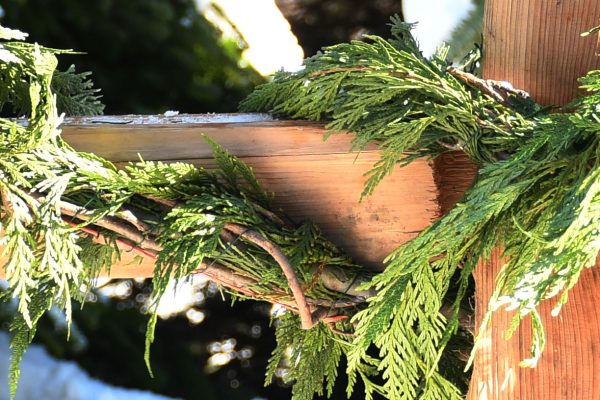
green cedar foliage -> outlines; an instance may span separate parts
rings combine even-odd
[[[387,257],[387,268],[365,285],[376,290],[366,304],[341,310],[349,318],[301,331],[297,317],[288,313],[275,322],[278,342],[267,374],[270,380],[282,366],[284,378],[294,382],[294,399],[309,399],[316,393],[330,394],[340,362],[347,364],[349,394],[361,379],[367,399],[378,393],[393,399],[458,399],[462,395],[439,365],[445,348],[458,330],[458,311],[475,264],[501,244],[510,260],[500,274],[487,316],[504,306],[517,311],[514,327],[526,316],[533,318],[532,356],[522,364],[534,367],[544,347],[544,334],[536,309],[542,300],[558,296],[557,313],[584,267],[592,266],[600,247],[599,118],[600,73],[594,70],[581,80],[588,95],[570,106],[570,113],[549,114],[524,96],[499,99],[477,89],[447,67],[445,47],[430,59],[422,58],[406,24],[394,20],[391,41],[375,37],[329,48],[306,61],[305,69],[295,74],[279,73],[273,82],[260,88],[243,104],[245,108],[267,110],[310,119],[328,119],[331,132],[354,131],[356,150],[374,141],[382,148],[382,160],[369,172],[365,196],[398,164],[404,165],[419,157],[434,157],[452,149],[462,149],[481,166],[478,178],[463,200],[447,215]],[[280,249],[290,260],[308,299],[330,311],[343,302],[355,305],[349,295],[328,290],[321,279],[314,279],[321,266],[342,268],[354,274],[359,270],[310,224],[292,225],[271,212],[271,198],[257,183],[251,169],[212,143],[219,171],[211,172],[188,165],[139,162],[119,171],[111,163],[93,155],[75,152],[60,138],[60,121],[53,89],[58,51],[17,41],[25,35],[2,28],[0,36],[6,40],[0,49],[1,104],[27,114],[27,124],[0,118],[0,220],[9,287],[8,295],[18,299],[18,315],[13,324],[11,388],[14,397],[20,358],[33,337],[38,318],[53,304],[64,310],[70,319],[71,299],[80,300],[100,270],[109,267],[120,256],[115,244],[123,241],[157,259],[154,283],[157,302],[170,278],[186,276],[219,265],[248,284],[232,289],[241,298],[251,297],[286,304],[294,304],[285,276],[265,247],[227,231],[228,224],[236,224],[261,235]],[[440,311],[454,276],[459,276],[453,315],[446,316]],[[150,320],[147,347],[152,343],[155,315]],[[104,242],[90,240],[100,234]]]
[[[492,249],[502,246],[509,260],[502,269],[481,330],[489,323],[491,313],[502,308],[517,311],[511,333],[526,316],[533,320],[532,356],[522,362],[523,366],[534,367],[544,348],[544,334],[537,310],[542,299],[557,298],[555,312],[559,311],[584,268],[593,266],[600,247],[600,71],[592,71],[580,80],[587,95],[568,107],[569,113],[549,114],[521,93],[515,91],[504,101],[456,76],[446,59],[447,49],[443,46],[430,60],[423,57],[410,33],[410,25],[393,18],[391,40],[368,35],[365,40],[329,47],[305,61],[303,69],[295,73],[279,72],[271,83],[259,87],[241,106],[244,111],[268,111],[299,118],[327,121],[330,133],[349,131],[355,134],[354,149],[359,150],[371,142],[382,148],[382,159],[368,172],[364,195],[371,194],[379,182],[397,165],[405,165],[420,157],[435,157],[447,151],[461,149],[480,166],[476,181],[452,211],[388,256],[386,269],[367,285],[378,292],[368,300],[368,307],[354,315],[355,337],[347,356],[351,382],[365,364],[373,364],[383,375],[382,393],[389,399],[459,399],[460,393],[440,374],[438,363],[445,347],[458,328],[458,310],[473,270],[478,261],[489,257]],[[454,315],[447,319],[439,311],[451,283],[459,286],[454,303]],[[378,349],[376,360],[370,353],[373,346]],[[458,283],[451,282],[454,275],[459,274]]]
[[[88,79],[91,74],[90,72],[76,73],[74,64],[65,71],[56,71],[53,76],[52,87],[57,97],[57,107],[59,111],[64,113],[69,116],[91,116],[103,114],[104,106],[100,101],[99,89],[94,89],[92,80]]]
[[[218,268],[221,275],[243,283],[225,288],[238,298],[252,297],[286,305],[292,309],[296,304],[280,266],[265,247],[226,230],[229,223],[260,235],[287,255],[308,301],[316,310],[351,315],[363,301],[353,295],[331,291],[318,277],[332,268],[353,282],[359,269],[332,244],[325,240],[317,228],[309,223],[295,225],[272,212],[271,195],[261,190],[251,169],[211,141],[219,170],[212,172],[182,163],[168,164],[142,161],[119,170],[111,163],[92,154],[75,152],[59,135],[62,116],[58,114],[54,85],[58,85],[58,92],[70,97],[73,110],[91,110],[97,103],[93,90],[81,75],[68,78],[56,72],[58,50],[21,42],[25,34],[0,27],[0,70],[2,80],[1,103],[27,115],[25,120],[0,118],[0,223],[2,254],[8,261],[3,265],[9,284],[5,297],[18,299],[17,315],[12,325],[10,381],[11,396],[15,396],[19,372],[19,362],[35,334],[37,321],[53,305],[64,311],[70,323],[72,300],[83,301],[95,278],[120,258],[119,242],[157,260],[153,283],[156,305],[170,279],[186,277],[204,270],[210,276],[211,268]],[[281,325],[294,333],[281,340],[276,354],[284,354],[290,344],[301,365],[297,370],[295,398],[306,399],[321,391],[323,378],[329,392],[335,379],[342,346],[348,350],[349,338],[337,329],[350,330],[348,323],[333,323],[305,332],[286,315]],[[156,320],[155,312],[150,319],[147,340],[146,363]],[[318,344],[323,352],[308,351]]]

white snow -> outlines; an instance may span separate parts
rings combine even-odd
[[[253,113],[205,114],[187,114],[165,115],[167,113],[159,115],[130,115],[108,116],[80,117],[75,117],[65,118],[64,123],[73,125],[96,124],[135,125],[177,124],[199,124],[222,123],[247,123],[271,121],[274,119],[269,114],[261,113]]]
[[[172,398],[143,391],[116,387],[92,378],[74,362],[59,361],[49,356],[43,347],[33,344],[26,353],[21,364],[21,373],[19,386],[17,391],[16,400],[168,400]],[[9,359],[9,336],[4,332],[0,332],[0,400],[9,399],[9,392],[7,383]]]

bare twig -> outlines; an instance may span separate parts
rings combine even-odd
[[[251,206],[261,215],[267,218],[273,222],[277,225],[281,227],[289,226],[289,224],[285,222],[285,221],[272,211],[268,210],[261,206],[253,202],[250,202]]]
[[[178,205],[179,203],[178,201],[174,200],[166,199],[158,197],[151,195],[139,195],[142,197],[152,201],[159,204],[172,208]]]
[[[464,146],[462,144],[458,143],[454,144],[450,144],[440,140],[439,140],[435,142],[437,143],[448,150],[455,151],[462,151],[464,150]]]
[[[320,277],[325,287],[333,291],[346,294],[355,298],[351,301],[356,305],[364,302],[367,298],[372,297],[376,292],[372,289],[367,290],[359,288],[364,284],[370,280],[372,276],[366,273],[345,269],[338,266],[328,266],[321,272]],[[316,267],[311,270],[314,274],[316,271]]]
[[[205,275],[209,280],[235,291],[256,299],[260,299],[281,305],[287,309],[297,313],[298,309],[295,302],[286,300],[289,295],[283,292],[279,293],[275,292],[268,294],[262,294],[254,291],[250,288],[260,282],[250,277],[237,274],[229,268],[210,259],[205,259],[194,273],[200,275]],[[361,301],[352,300],[336,301],[325,299],[307,299],[307,303],[314,307],[326,307],[332,309],[351,307],[358,305]],[[115,240],[119,247],[128,251],[133,251],[144,257],[147,257],[153,260],[157,258],[159,251],[145,249],[128,240],[119,238]],[[89,227],[80,227],[80,231],[90,234],[96,242],[102,243],[106,243],[106,238],[100,232],[96,231]],[[72,226],[78,226],[75,222],[65,221]]]
[[[0,200],[4,206],[5,212],[11,217],[14,212],[13,207],[11,203],[5,190],[3,190],[1,186],[0,189]]]
[[[281,268],[288,282],[288,285],[296,301],[301,321],[301,325],[303,329],[311,329],[314,325],[311,313],[301,286],[293,267],[285,255],[273,243],[257,232],[250,230],[245,227],[236,224],[226,223],[224,228],[254,243],[262,248],[274,258]]]
[[[144,232],[150,232],[153,226],[151,226],[140,219],[134,214],[133,210],[129,209],[126,205],[122,205],[118,213],[118,216],[135,227],[137,230]]]
[[[487,80],[479,78],[474,75],[456,68],[454,67],[448,67],[447,72],[456,78],[488,95],[496,101],[502,104],[507,105],[508,100],[511,95],[523,98],[530,98],[529,94],[525,91],[513,88],[509,82],[503,81]]]
[[[355,334],[350,332],[346,332],[338,329],[335,327],[333,323],[328,323],[327,325],[331,331],[337,335],[343,336],[351,338],[355,337]]]
[[[292,292],[293,301],[286,292],[275,290],[268,294],[255,292],[252,288],[260,283],[257,279],[238,274],[229,268],[210,259],[205,259],[194,273],[205,275],[208,279],[228,288],[250,297],[276,303],[300,315],[302,329],[309,329],[320,321],[326,322],[347,317],[339,314],[335,311],[343,308],[354,307],[363,302],[370,293],[364,291],[356,293],[354,281],[360,282],[367,278],[357,280],[353,278],[349,285],[342,270],[336,267],[324,267],[319,275],[325,286],[335,291],[339,291],[354,298],[344,300],[314,299],[306,297],[293,268],[286,256],[270,241],[260,234],[240,225],[227,223],[220,235],[226,242],[236,243],[234,234],[259,246],[272,256],[282,269]],[[155,260],[162,248],[153,238],[147,236],[147,232],[153,228],[145,223],[136,215],[135,208],[127,208],[117,214],[123,220],[106,215],[87,226],[81,226],[74,220],[89,221],[94,217],[94,213],[84,208],[62,200],[59,204],[64,220],[72,226],[78,226],[80,230],[92,235],[95,241],[105,243],[106,239],[94,226],[101,227],[122,236],[115,241],[119,247],[128,251],[134,251],[142,256]],[[168,200],[164,205],[177,206],[179,202]],[[272,222],[285,224],[278,216]],[[34,196],[39,200],[44,200],[41,195]],[[236,247],[243,246],[240,242]]]
[[[157,251],[161,251],[161,247],[153,239],[146,236],[135,229],[129,227],[117,219],[107,216],[93,222],[96,225],[105,228],[122,236],[137,244],[141,248]],[[85,221],[89,220],[93,217],[93,213],[86,209],[64,201],[60,201],[59,205],[61,209],[62,214]]]

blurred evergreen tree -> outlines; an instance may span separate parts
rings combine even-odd
[[[463,57],[477,45],[481,45],[483,37],[482,35],[483,29],[484,7],[484,0],[472,0],[473,7],[466,17],[461,21],[459,25],[454,28],[448,41],[451,46],[449,56],[449,60],[456,60]]]
[[[388,33],[390,16],[397,14],[404,20],[402,9],[404,1],[421,1],[419,0],[378,0],[367,2],[356,0],[330,0],[325,2],[317,0],[276,0],[277,5],[291,25],[292,29],[304,51],[306,57],[311,56],[323,47],[360,38],[364,34],[373,34],[385,37]],[[459,60],[482,41],[483,17],[484,0],[472,0],[473,7],[466,17],[455,27],[447,41],[451,46],[449,56],[449,60]]]
[[[95,86],[101,88],[106,114],[141,113],[156,113],[172,110],[187,112],[229,112],[237,110],[237,105],[263,78],[250,67],[240,67],[241,50],[238,43],[221,39],[221,35],[198,11],[194,0],[90,0],[86,1],[68,0],[13,0],[0,3],[3,13],[0,23],[8,27],[14,27],[29,33],[30,39],[50,47],[72,49],[86,54],[61,58],[63,70],[75,62],[78,71],[92,71]]]

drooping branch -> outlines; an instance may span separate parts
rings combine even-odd
[[[262,248],[270,254],[278,263],[287,279],[289,287],[293,294],[298,308],[302,326],[303,329],[309,329],[313,327],[315,323],[312,318],[311,313],[305,298],[302,288],[294,271],[294,268],[284,254],[270,241],[260,234],[245,227],[235,224],[229,223],[224,225],[224,229],[228,230],[254,243]]]
[[[124,236],[142,248],[156,251],[160,251],[161,247],[157,244],[155,240],[145,235],[141,232],[133,228],[128,226],[115,217],[107,216],[94,221],[94,224],[109,230],[117,234]],[[87,221],[93,218],[93,213],[83,207],[79,207],[65,201],[60,201],[61,214]],[[128,218],[138,221],[137,217],[131,217],[132,212],[128,210]]]

